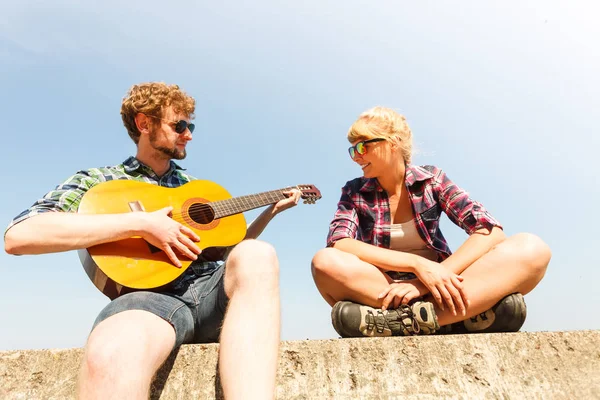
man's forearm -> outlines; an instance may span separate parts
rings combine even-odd
[[[47,212],[29,218],[11,227],[5,234],[5,249],[7,253],[18,255],[51,253],[85,248],[99,244],[128,238],[139,234],[140,219],[137,213],[117,214],[93,215],[59,212]]]
[[[250,224],[247,228],[245,239],[257,239],[259,235],[263,232],[266,227],[276,214],[274,212],[274,205],[271,205],[264,211],[253,221]]]

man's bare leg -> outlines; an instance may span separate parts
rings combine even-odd
[[[219,357],[221,381],[226,399],[274,399],[276,373],[278,358],[278,349],[280,337],[280,309],[278,280],[279,268],[275,251],[271,245],[257,240],[246,240],[236,246],[228,257],[225,270],[225,292],[230,299],[220,338],[220,353]]]
[[[175,343],[175,332],[173,327],[165,320],[149,312],[138,310],[129,310],[114,315],[101,322],[92,332],[86,345],[84,359],[80,374],[78,393],[78,399],[148,399],[151,380],[158,369],[170,354]]]

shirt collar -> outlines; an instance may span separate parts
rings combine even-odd
[[[139,169],[142,169],[148,171],[152,171],[152,169],[141,162],[133,156],[131,156],[123,162],[124,168],[126,172],[130,173]],[[176,170],[186,170],[183,168],[176,163],[170,159],[170,168],[165,175],[166,175]]]
[[[415,166],[410,164],[406,166],[405,181],[408,186],[412,186],[415,182],[419,181],[423,181],[432,178],[433,174],[424,168],[420,166]]]
[[[376,178],[362,178],[360,179],[364,182],[359,190],[361,192],[363,192],[382,191],[383,189],[379,183]]]
[[[416,166],[408,164],[405,171],[405,181],[408,186],[412,186],[415,182],[419,181],[423,181],[431,178],[434,176],[429,171],[424,168],[420,166]],[[363,192],[382,191],[383,189],[379,183],[376,178],[360,178],[364,181],[359,191]]]

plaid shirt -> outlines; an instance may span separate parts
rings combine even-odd
[[[25,210],[13,219],[6,230],[30,217],[46,212],[58,211],[67,212],[77,212],[83,195],[94,186],[100,183],[117,179],[126,179],[140,181],[165,187],[173,188],[178,187],[195,179],[195,178],[182,171],[186,171],[171,160],[169,170],[160,178],[153,170],[132,156],[119,165],[100,168],[94,168],[78,172],[37,201],[29,208]],[[173,290],[177,290],[188,281],[204,273],[212,271],[218,267],[220,263],[199,259],[193,262],[188,270],[172,283]]]
[[[485,228],[490,231],[495,226],[502,227],[481,204],[471,199],[467,193],[452,182],[441,169],[434,166],[416,166],[408,165],[406,171],[405,182],[414,213],[417,230],[427,246],[437,252],[439,262],[451,256],[451,251],[439,227],[441,212],[445,212],[452,222],[459,226],[470,235],[479,229]],[[331,223],[327,240],[327,247],[331,246],[337,241],[344,238],[353,238],[379,247],[390,248],[390,232],[387,228],[391,223],[391,215],[388,195],[374,178],[368,179],[361,177],[348,182],[342,189],[342,194],[334,217]]]
[[[24,220],[35,215],[52,211],[77,212],[79,205],[84,194],[94,186],[102,182],[118,179],[124,179],[135,180],[172,188],[180,186],[194,179],[194,178],[183,172],[182,168],[172,161],[170,168],[162,177],[157,176],[152,169],[138,161],[135,157],[130,157],[121,164],[100,168],[94,168],[78,172],[37,201],[29,208],[25,210],[13,219],[7,229]]]

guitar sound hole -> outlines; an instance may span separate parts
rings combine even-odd
[[[190,206],[188,211],[190,218],[195,222],[199,224],[208,224],[213,221],[215,216],[214,211],[209,205],[201,203],[195,203]]]

